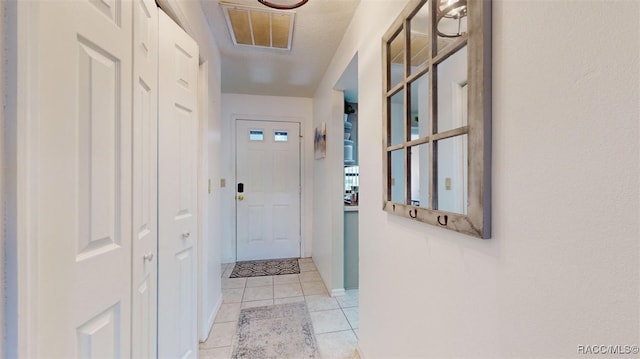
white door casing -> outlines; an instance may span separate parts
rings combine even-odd
[[[300,124],[292,122],[281,122],[236,120],[236,185],[237,261],[264,259],[300,257],[300,202],[301,196],[300,173]],[[241,182],[245,190],[240,194],[238,186]]]
[[[158,132],[157,122],[158,108],[158,8],[153,0],[139,0],[133,4],[134,25],[133,30],[133,79],[132,84],[133,96],[133,210],[132,297],[132,345],[131,357],[136,358],[156,358],[157,344],[157,247],[158,243],[157,220],[157,142]]]
[[[165,14],[159,11],[159,84],[158,205],[159,234],[158,263],[159,267],[158,304],[158,357],[195,358],[198,353],[197,324],[197,196],[198,128],[197,101],[198,48],[196,43]]]
[[[33,240],[37,241],[37,284],[35,340],[27,345],[35,346],[39,356],[54,357],[124,357],[130,355],[131,253],[131,181],[131,143],[132,3],[127,1],[105,0],[80,2],[40,2],[37,21],[38,94],[31,108],[39,115],[37,131],[29,133],[29,139],[35,141],[30,181],[37,197],[28,215],[33,224]]]

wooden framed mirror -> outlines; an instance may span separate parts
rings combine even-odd
[[[385,77],[383,95],[383,209],[387,212],[480,238],[490,238],[491,205],[491,2],[487,0],[415,0],[410,2],[383,37],[383,72]]]

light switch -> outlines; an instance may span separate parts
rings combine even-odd
[[[222,178],[220,180],[220,187],[222,188],[226,187],[226,179]]]
[[[211,179],[208,179],[208,194],[211,194],[212,190],[212,186]]]
[[[451,178],[447,177],[446,179],[445,177],[445,186],[446,190],[451,190],[452,188],[452,182]]]

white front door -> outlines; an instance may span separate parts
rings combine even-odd
[[[159,234],[158,263],[159,267],[158,302],[158,357],[195,358],[198,353],[197,324],[197,175],[198,152],[197,79],[199,57],[197,44],[176,24],[160,10],[159,15],[159,81],[158,206]]]
[[[158,50],[158,10],[154,0],[141,0],[134,3],[133,75],[133,203],[132,310],[132,358],[156,358],[157,342],[157,213],[157,160]]]
[[[35,300],[38,309],[29,315],[35,316],[37,336],[29,346],[34,346],[41,357],[113,358],[130,356],[132,227],[131,223],[132,171],[131,83],[132,69],[132,2],[111,0],[98,1],[43,1],[39,3],[39,16],[30,20],[38,23],[38,67],[31,74],[37,77],[38,91],[31,109],[38,122],[29,135],[35,140],[31,155],[34,160],[31,181],[35,206],[28,216],[33,231],[26,240],[36,240],[38,244]]]
[[[300,180],[300,123],[238,120],[236,128],[236,161],[237,261],[261,259],[291,258],[300,256],[300,195],[301,191]]]

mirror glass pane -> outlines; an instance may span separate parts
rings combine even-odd
[[[405,184],[405,150],[401,148],[400,150],[392,151],[390,164],[391,172],[390,185],[391,183],[391,201],[404,204],[405,200],[404,190]]]
[[[399,34],[394,37],[389,44],[389,60],[389,74],[390,74],[388,90],[389,90],[404,80],[404,65],[405,43],[405,33],[403,29]]]
[[[438,4],[438,13],[436,18],[437,24],[437,36],[438,54],[444,50],[445,50],[461,36],[462,34],[467,33],[467,8],[466,4],[468,0],[441,0]]]
[[[438,98],[437,109],[438,118],[437,125],[437,132],[441,133],[449,130],[468,125],[467,76],[467,47],[465,46],[437,66],[438,81],[437,86],[437,100]]]
[[[438,171],[437,186],[437,209],[450,212],[462,214],[467,214],[468,181],[467,164],[467,153],[468,139],[466,134],[437,141],[435,144],[437,148],[437,167]]]
[[[429,143],[411,147],[410,152],[411,158],[410,162],[411,166],[411,176],[410,180],[411,186],[411,205],[418,206],[426,208],[430,208],[429,187],[429,174],[430,170],[429,157]]]
[[[406,141],[405,128],[404,92],[404,90],[401,90],[389,99],[390,121],[389,145],[395,145],[404,143]]]
[[[419,67],[427,63],[430,55],[429,48],[429,17],[428,19],[429,13],[430,3],[426,2],[410,21],[410,74],[415,73]]]
[[[411,139],[423,138],[428,136],[430,134],[429,127],[429,73],[425,73],[410,84],[410,91],[411,95],[410,99],[411,113]]]

